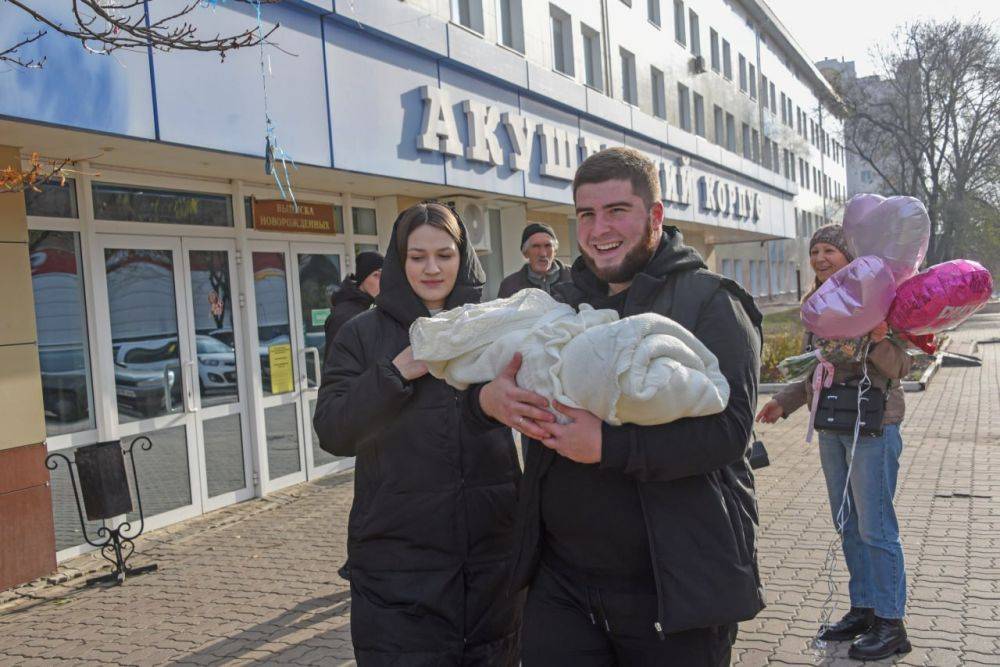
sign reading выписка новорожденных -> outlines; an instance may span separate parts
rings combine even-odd
[[[512,171],[528,171],[536,134],[539,138],[539,175],[567,182],[572,182],[578,163],[608,145],[595,137],[585,136],[573,137],[567,129],[543,122],[533,123],[524,115],[511,112],[499,112],[496,107],[477,100],[464,100],[460,105],[467,124],[467,140],[463,146],[457,119],[447,90],[423,85],[419,90],[423,103],[422,123],[416,141],[418,149],[456,157],[497,167],[504,165]],[[698,198],[702,210],[754,221],[760,218],[760,194],[751,188],[713,175],[705,174],[697,178]],[[694,171],[687,156],[672,161],[654,158],[658,168],[663,202],[684,205],[691,204]],[[510,145],[508,155],[504,155],[497,133],[502,129]]]

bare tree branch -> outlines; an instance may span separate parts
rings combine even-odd
[[[231,50],[257,46],[268,39],[281,24],[276,24],[264,33],[255,25],[237,34],[201,38],[195,25],[184,18],[204,4],[203,0],[187,0],[175,11],[155,20],[146,13],[153,0],[70,0],[73,17],[73,23],[64,23],[29,5],[28,0],[1,0],[24,12],[49,29],[80,41],[84,48],[93,53],[107,54],[119,49],[138,49],[148,47],[166,52],[175,50],[219,53],[222,59]],[[42,30],[34,37],[0,53],[0,59],[24,67],[31,66],[40,67],[45,59],[24,61],[17,58],[3,58],[4,54],[12,54],[19,48],[40,38],[48,30]],[[233,0],[246,4],[275,4],[281,0]]]
[[[0,51],[0,62],[6,62],[27,69],[36,69],[41,68],[44,64],[45,58],[37,59],[22,59],[17,52],[26,45],[36,41],[45,35],[48,31],[40,30],[34,35],[24,39],[3,51]]]

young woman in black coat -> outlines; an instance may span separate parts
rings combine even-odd
[[[407,209],[396,220],[385,261],[376,307],[346,322],[333,342],[333,351],[326,363],[313,424],[324,449],[338,456],[356,456],[355,495],[348,526],[348,553],[352,596],[351,633],[359,665],[517,665],[522,597],[505,594],[506,573],[513,540],[516,487],[520,474],[511,431],[504,427],[490,428],[464,420],[461,393],[427,374],[427,366],[413,359],[407,332],[414,319],[480,300],[485,276],[458,215],[444,205],[426,202]]]

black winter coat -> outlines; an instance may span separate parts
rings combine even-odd
[[[503,279],[498,291],[498,298],[506,298],[524,289],[531,288],[537,288],[538,286],[530,282],[528,277],[530,269],[529,265],[525,263],[522,268]],[[559,260],[554,260],[559,267],[559,272],[558,276],[553,284],[553,288],[560,283],[571,281],[571,270],[562,265]]]
[[[347,321],[371,308],[374,300],[370,295],[360,289],[354,279],[349,277],[343,281],[339,289],[333,296],[331,300],[332,311],[324,323],[325,337],[325,352],[324,359],[328,359],[337,333]]]
[[[482,428],[463,419],[461,393],[427,374],[412,382],[404,380],[391,360],[409,344],[408,328],[415,318],[430,314],[408,286],[396,248],[395,229],[384,266],[376,307],[347,322],[335,338],[318,396],[314,425],[324,449],[338,456],[356,456],[355,494],[348,525],[348,553],[352,594],[351,633],[359,665],[517,665],[522,596],[505,596],[505,584],[512,547],[517,484],[520,474],[511,431],[491,423]],[[480,299],[483,273],[471,248],[463,247],[459,278],[446,306],[450,308]]]
[[[719,359],[720,368],[732,388],[727,408],[719,414],[651,426],[602,424],[602,466],[622,472],[635,480],[645,521],[658,599],[658,615],[654,627],[660,634],[729,624],[753,618],[765,605],[757,564],[756,531],[758,520],[753,478],[747,458],[756,399],[761,348],[760,315],[751,297],[734,282],[707,271],[697,251],[685,245],[677,228],[665,227],[660,247],[643,272],[636,276],[628,291],[624,316],[652,311],[672,318],[693,332]],[[510,590],[519,590],[531,583],[539,562],[542,533],[540,499],[546,472],[557,454],[536,441],[525,438],[525,471],[519,494],[518,535],[520,540],[512,571]],[[608,292],[580,259],[572,266],[573,281],[557,287],[555,297],[576,307]],[[489,421],[479,408],[478,385],[467,396],[470,419]]]

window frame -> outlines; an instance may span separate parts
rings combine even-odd
[[[681,82],[677,82],[678,112],[678,126],[683,130],[689,132],[693,132],[690,88]]]
[[[674,0],[673,4],[674,8],[674,37],[676,42],[686,48],[687,47],[686,24],[685,6],[683,0]]]
[[[666,120],[667,116],[665,86],[665,76],[663,72],[654,66],[650,66],[652,110],[654,116],[661,119]]]
[[[570,15],[558,6],[549,3],[550,37],[552,45],[552,70],[575,79],[575,68],[573,42],[572,19]],[[556,28],[557,22],[560,26],[561,50],[556,43]],[[565,69],[560,69],[558,65],[561,56]]]

